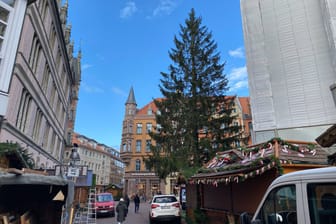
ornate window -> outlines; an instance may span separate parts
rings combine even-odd
[[[51,28],[49,36],[49,42],[51,50],[53,51],[55,43],[56,37],[56,32],[53,24],[51,27]]]
[[[38,65],[38,64],[42,50],[42,48],[38,38],[36,34],[35,34],[33,38],[31,49],[30,55],[29,58],[29,63],[31,68],[34,74],[35,73],[36,73]]]
[[[43,139],[43,143],[42,143],[44,148],[46,149],[48,146],[49,135],[50,129],[51,128],[49,123],[47,122],[46,121],[45,127]]]
[[[141,163],[140,159],[138,159],[136,160],[135,169],[136,171],[140,171],[141,169]]]
[[[2,53],[3,52],[2,49],[4,49],[4,44],[6,31],[9,24],[10,14],[13,8],[8,5],[5,3],[0,1],[0,56],[2,56],[1,52]]]
[[[20,108],[18,113],[17,126],[22,132],[25,132],[25,128],[27,124],[28,121],[27,118],[29,114],[30,106],[31,108],[32,98],[30,94],[29,94],[27,90],[23,90],[21,98]]]
[[[48,86],[49,80],[49,78],[51,75],[50,69],[47,63],[45,66],[45,68],[43,74],[41,85],[41,87],[45,94],[47,93]]]
[[[39,139],[39,137],[41,126],[43,114],[42,114],[41,110],[38,109],[36,115],[33,128],[33,139],[36,141],[40,140]]]
[[[146,125],[146,129],[147,133],[150,133],[152,130],[152,123],[147,123]]]
[[[141,140],[136,140],[136,152],[141,152]]]
[[[142,124],[141,123],[137,123],[136,135],[137,134],[142,134]]]
[[[146,141],[146,152],[150,152],[151,140],[149,139],[147,140]]]

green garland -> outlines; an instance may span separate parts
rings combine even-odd
[[[207,184],[211,184],[217,187],[219,183],[223,183],[227,184],[231,182],[237,183],[242,182],[249,178],[252,178],[256,176],[260,175],[265,172],[272,169],[276,169],[279,174],[282,175],[283,173],[283,169],[281,165],[281,161],[277,158],[273,157],[268,157],[270,158],[269,163],[264,164],[260,165],[253,170],[251,170],[247,171],[242,174],[236,174],[238,173],[227,175],[229,176],[213,177],[195,177],[194,179],[190,179],[189,182],[191,184],[200,184],[198,183]]]
[[[278,163],[279,172],[283,173],[279,160],[272,155],[272,156],[260,158],[253,160],[249,165],[239,164],[234,165],[234,162],[232,162],[230,166],[225,166],[217,168],[209,168],[203,167],[198,170],[198,173],[208,173],[217,172],[228,171],[246,168],[246,167],[255,168],[263,164],[266,164],[270,162],[274,161]],[[259,152],[261,149],[265,149],[269,148],[270,144],[272,145],[277,141],[279,145],[287,145],[289,150],[300,152],[300,147],[296,145],[288,143],[280,138],[272,138],[272,139],[264,143],[252,148],[240,148],[240,150],[246,154],[251,153],[249,152],[255,153]],[[306,147],[310,150],[310,151],[315,149],[316,148],[316,144],[309,143]],[[238,158],[235,156],[236,157],[232,157],[232,160],[234,161]],[[219,154],[216,154],[216,157],[219,158]]]
[[[293,151],[300,152],[299,149],[299,147],[293,144],[291,144],[284,140],[278,137],[277,138],[273,138],[270,140],[256,147],[252,148],[240,148],[242,151],[247,152],[252,152],[256,153],[257,152],[261,149],[266,148],[270,145],[268,144],[272,144],[277,141],[279,144],[280,145],[287,145],[289,149]],[[316,144],[310,143],[306,145],[309,150],[312,150],[316,148],[317,147]]]
[[[29,150],[21,148],[19,144],[17,143],[0,143],[0,156],[12,155],[15,154],[19,156],[26,167],[31,169],[34,168],[35,163],[31,155],[28,151]]]
[[[225,166],[217,168],[205,168],[203,167],[199,169],[198,173],[212,173],[228,171],[236,170],[245,168],[249,167],[250,168],[256,168],[262,165],[265,165],[270,163],[274,161],[277,163],[277,167],[279,167],[282,169],[280,164],[280,160],[273,155],[272,156],[261,158],[251,161],[252,162],[248,165],[244,165],[240,164],[229,166]]]

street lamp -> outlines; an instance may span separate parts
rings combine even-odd
[[[78,151],[77,153],[78,146],[75,142],[74,144],[74,146],[71,150],[71,152],[69,158],[69,163],[67,175],[69,177],[77,177],[79,176],[80,168],[79,161],[80,163],[80,157]]]
[[[74,166],[79,165],[78,162],[79,164],[80,158],[79,153],[77,151],[78,146],[75,142],[74,144],[74,146],[71,150],[70,157],[70,166],[72,167],[76,167]]]

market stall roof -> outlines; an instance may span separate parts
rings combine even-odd
[[[59,204],[60,205],[65,206],[63,214],[70,214],[74,196],[74,185],[73,181],[68,180],[60,176],[49,176],[46,171],[28,169],[34,164],[29,154],[17,144],[9,143],[0,143],[0,207],[10,211],[24,212],[33,207],[36,209],[33,205],[41,205],[46,206]],[[70,219],[70,215],[65,217],[65,223],[69,223]]]
[[[199,170],[199,173],[191,177],[190,181],[194,182],[213,183],[214,181],[219,182],[238,182],[261,174],[270,169],[277,167],[279,168],[285,164],[311,164],[324,166],[328,165],[327,156],[329,155],[328,151],[314,143],[306,142],[285,141],[279,138],[274,138],[267,142],[242,149],[233,149],[228,151],[220,152]]]
[[[6,204],[7,207],[9,203],[18,202],[21,207],[24,202],[26,206],[28,202],[36,202],[40,203],[50,201],[62,201],[65,205],[65,209],[69,215],[72,204],[74,196],[74,182],[66,179],[60,176],[49,176],[45,174],[33,173],[26,173],[35,171],[29,170],[27,172],[23,169],[21,170],[13,168],[9,168],[7,169],[0,169],[0,202]],[[63,195],[62,197],[58,196],[61,194]]]
[[[18,173],[12,173],[1,171],[0,172],[0,185],[23,185],[27,184],[32,185],[56,185],[63,186],[68,185],[70,181],[61,177],[62,176],[49,176],[38,174],[26,173],[22,172],[21,175],[19,171],[16,172]]]

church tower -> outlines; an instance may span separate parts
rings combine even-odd
[[[125,112],[124,116],[122,134],[122,138],[120,150],[120,154],[121,158],[126,165],[126,167],[129,163],[132,157],[132,148],[131,146],[133,138],[133,124],[134,118],[136,114],[137,108],[137,104],[135,99],[133,87],[131,87],[128,98],[125,104]]]

